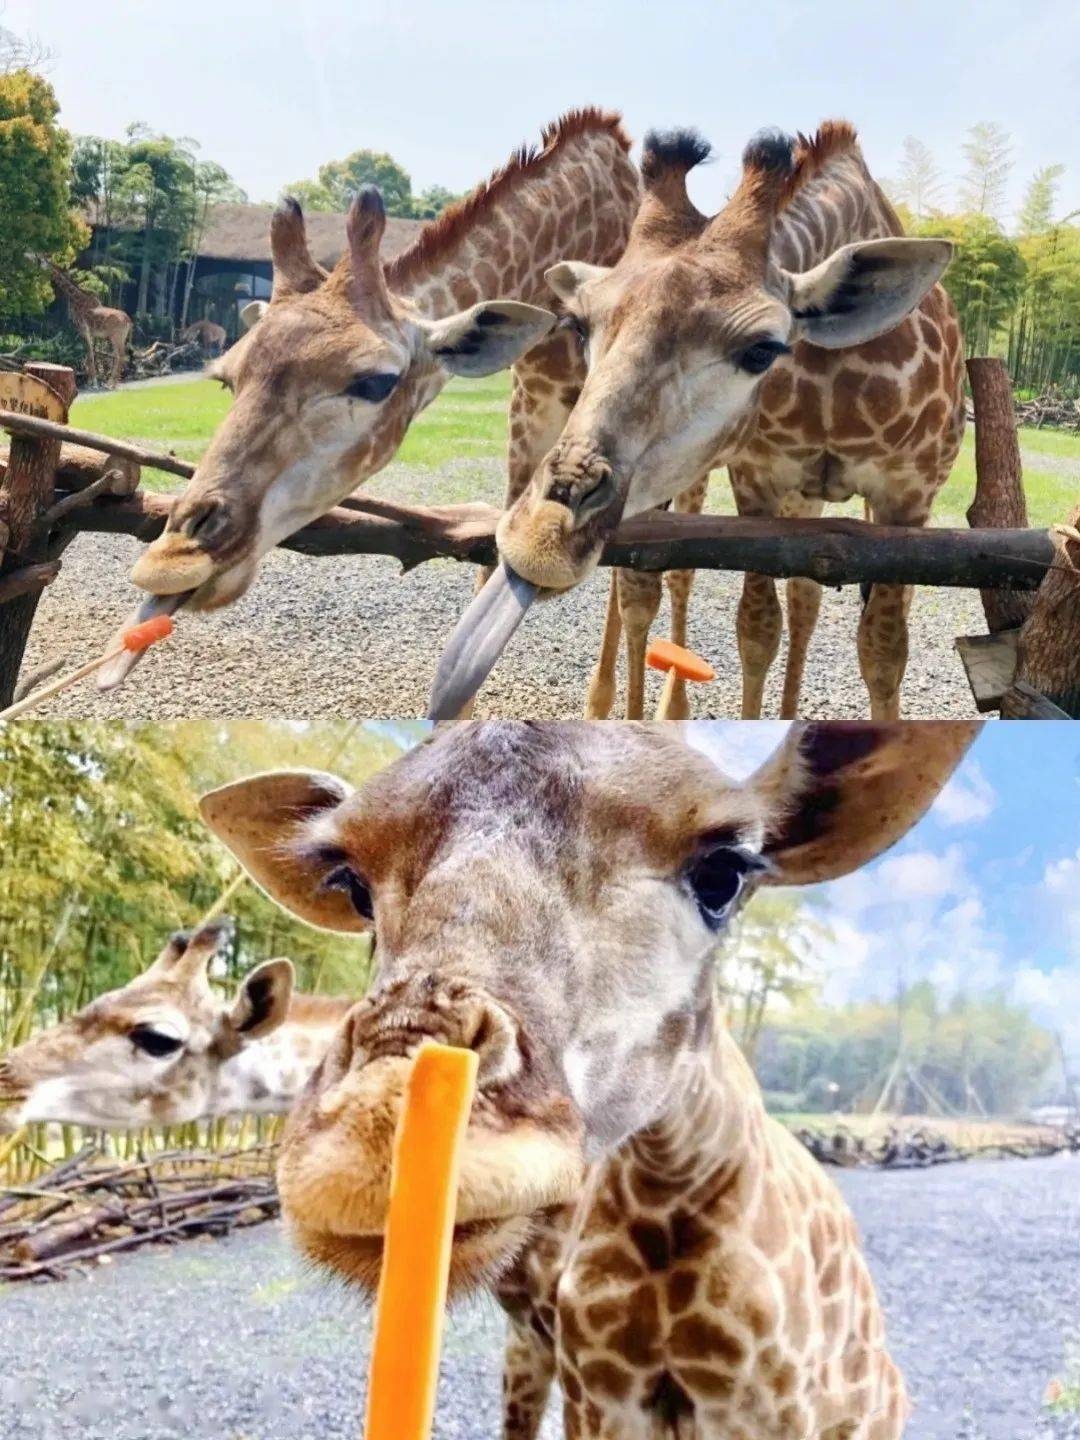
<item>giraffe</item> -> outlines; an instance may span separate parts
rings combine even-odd
[[[713,965],[718,941],[736,910],[760,884],[810,885],[852,873],[897,841],[931,805],[979,727],[963,722],[791,726],[781,747],[747,783],[733,784],[685,741],[679,726],[477,722],[447,726],[354,792],[331,775],[285,771],[246,778],[202,797],[201,816],[270,897],[311,925],[379,936],[374,989],[347,1016],[285,1127],[278,1186],[294,1237],[309,1258],[370,1292],[377,1280],[388,1195],[392,1137],[412,1054],[430,1039],[477,1049],[480,1084],[464,1150],[450,1277],[451,1292],[496,1284],[535,1234],[537,1212],[574,1213],[537,1253],[536,1274],[518,1276],[521,1313],[536,1316],[563,1392],[569,1440],[897,1440],[907,1411],[902,1379],[885,1349],[881,1313],[849,1213],[830,1179],[766,1116],[752,1076],[724,1031],[715,999]],[[532,1435],[546,1349],[538,1336],[525,1412],[513,1412],[515,1438]]]
[[[190,340],[198,343],[205,353],[216,357],[222,354],[227,344],[228,335],[224,327],[208,318],[203,318],[185,327],[180,333],[180,340],[185,341]]]
[[[235,1113],[286,1114],[328,1045],[335,1027],[354,1002],[353,998],[300,995],[293,990],[293,964],[285,958],[266,961],[247,974],[230,1004],[213,992],[208,981],[208,967],[232,932],[232,919],[222,916],[190,932],[175,932],[150,966],[129,983],[97,998],[74,1015],[37,1034],[0,1059],[0,1130],[45,1120],[117,1129],[180,1123]]]
[[[543,274],[566,250],[590,263],[613,263],[623,249],[637,207],[640,181],[628,154],[630,142],[617,115],[592,108],[568,113],[543,131],[540,149],[521,149],[483,185],[423,229],[414,244],[384,267],[378,254],[386,218],[378,191],[367,187],[354,201],[347,218],[347,251],[330,275],[310,257],[300,205],[288,199],[275,213],[270,230],[275,282],[270,303],[244,306],[246,333],[217,364],[215,374],[237,397],[171,515],[165,532],[142,553],[132,572],[133,582],[176,609],[178,595],[196,609],[228,605],[251,584],[261,556],[286,536],[324,513],[390,462],[414,416],[434,399],[451,375],[482,376],[513,365],[509,421],[507,504],[517,496],[558,436],[585,371],[573,335],[557,331]]]
[[[106,338],[111,348],[113,359],[108,383],[115,386],[121,378],[126,350],[132,328],[131,318],[122,310],[102,305],[98,297],[81,287],[65,272],[52,261],[47,258],[44,262],[54,286],[65,298],[71,323],[78,331],[86,347],[88,380],[91,385],[97,385],[97,365],[94,345],[97,338]]]
[[[587,353],[589,371],[572,415],[525,491],[501,519],[497,534],[503,564],[490,582],[490,594],[454,637],[457,655],[494,634],[510,588],[519,608],[535,593],[568,590],[590,573],[619,520],[669,500],[690,478],[727,464],[740,515],[818,514],[825,501],[861,496],[876,522],[922,525],[960,447],[964,422],[961,339],[953,305],[937,282],[952,253],[946,241],[908,238],[865,164],[852,126],[826,122],[812,139],[764,133],[746,147],[739,185],[725,208],[709,219],[687,197],[686,175],[710,150],[693,131],[648,136],[642,161],[644,196],[625,253],[611,269],[570,260],[547,274]],[[878,583],[870,590],[858,626],[858,653],[873,720],[897,719],[907,652],[908,586]],[[737,615],[745,719],[760,715],[765,679],[780,643],[781,616],[773,579],[747,574]],[[809,579],[795,579],[788,586],[791,631],[782,715],[795,715],[806,654],[821,592]]]
[[[0,1134],[45,1121],[119,1130],[188,1122],[245,1113],[286,1116],[329,1046],[338,1025],[355,1004],[356,996],[316,996],[295,991],[292,962],[280,958],[260,964],[247,975],[230,1005],[213,993],[207,982],[208,966],[232,936],[234,921],[223,915],[192,932],[176,931],[147,971],[126,985],[101,995],[75,1015],[52,1025],[0,1059]],[[530,1394],[535,1394],[541,1418],[553,1369],[551,1343],[538,1319],[539,1302],[529,1298],[552,1284],[557,1241],[568,1226],[573,1210],[536,1215],[537,1234],[494,1292],[510,1323],[504,1379],[507,1440],[517,1440]],[[537,1366],[548,1376],[541,1392],[536,1379]]]

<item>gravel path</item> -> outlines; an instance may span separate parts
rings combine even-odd
[[[47,713],[112,718],[167,719],[210,714],[229,717],[422,716],[438,657],[472,592],[473,569],[451,561],[431,562],[402,577],[390,557],[314,559],[277,550],[266,559],[253,589],[235,607],[214,616],[182,618],[176,637],[149,657],[121,690],[103,698],[88,684],[51,703]],[[534,608],[481,695],[476,714],[534,718],[579,716],[599,643],[608,583],[603,571],[569,597]],[[84,536],[67,551],[60,578],[44,593],[25,661],[31,670],[62,654],[75,664],[101,651],[138,598],[125,579],[140,547],[128,537]],[[977,592],[926,588],[916,593],[911,616],[911,656],[904,693],[904,714],[911,717],[974,715],[970,693],[953,646],[955,636],[986,629]],[[827,592],[809,660],[802,712],[809,718],[858,718],[868,713],[866,693],[858,671],[855,637],[861,603],[857,587]],[[733,718],[739,715],[739,668],[733,624],[742,576],[701,572],[691,602],[690,645],[713,661],[720,679],[696,694],[695,713],[701,717]],[[465,493],[497,503],[501,495],[503,466],[498,461],[453,462],[437,474],[393,465],[370,488],[374,494],[434,504]],[[770,677],[765,715],[778,714],[783,652]],[[650,673],[649,704],[659,696],[660,678]],[[666,602],[655,633],[666,634]]]
[[[171,1250],[145,1251],[97,1271],[92,1280],[0,1291],[0,1437],[4,1440],[161,1440],[178,1436],[219,1440],[355,1440],[367,1350],[369,1318],[349,1297],[302,1272],[277,1227],[264,1227],[223,1241],[194,1242]],[[1080,1186],[1075,1158],[1049,1160],[944,1167],[931,1172],[841,1173],[840,1182],[862,1227],[871,1264],[888,1314],[892,1347],[918,1404],[906,1440],[1077,1440],[1080,1417],[1038,1415],[1050,1378],[1064,1374],[1064,1352],[1080,1340],[1080,1289],[1076,1261],[1080,1235]],[[494,1440],[498,1433],[502,1319],[493,1305],[475,1303],[455,1313],[448,1328],[436,1440]],[[558,1440],[555,1412],[548,1415],[543,1440]]]

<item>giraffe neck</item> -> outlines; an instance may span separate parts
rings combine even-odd
[[[554,135],[537,158],[518,158],[460,206],[458,216],[432,222],[413,246],[387,266],[387,279],[393,293],[413,304],[425,318],[437,319],[486,299],[505,298],[548,307],[554,302],[543,273],[561,259],[574,258],[597,264],[613,264],[624,248],[638,203],[638,177],[627,153],[629,144],[614,117],[599,117],[594,125]]]
[[[350,998],[294,996],[289,1016],[279,1028],[263,1039],[253,1041],[221,1065],[216,1072],[208,1104],[208,1116],[220,1116],[240,1111],[259,1114],[283,1114],[289,1111],[328,1048],[339,1023],[355,1002]]]
[[[652,1124],[626,1141],[624,1160],[638,1193],[647,1192],[655,1203],[672,1205],[683,1211],[707,1204],[719,1183],[727,1184],[756,1170],[764,1151],[766,1114],[759,1087],[750,1068],[714,1005],[709,1012],[707,1040],[680,1060],[661,1115]]]
[[[81,288],[63,271],[51,262],[46,262],[53,283],[62,292],[69,304],[80,310],[88,310],[97,308],[100,303],[97,298]]]
[[[903,229],[894,211],[870,174],[858,149],[854,148],[830,159],[817,174],[804,185],[780,213],[773,227],[769,256],[770,261],[792,271],[805,271],[822,262],[838,248],[851,242],[903,234]]]

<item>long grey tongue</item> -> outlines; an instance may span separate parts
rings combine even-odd
[[[539,589],[502,563],[463,613],[439,662],[429,701],[428,718],[435,721],[453,720],[477,692],[494,667],[537,595]]]
[[[118,644],[123,633],[133,625],[162,614],[172,615],[176,613],[194,592],[189,591],[177,594],[162,596],[152,596],[143,602],[114,637],[109,648]],[[130,651],[125,650],[104,666],[97,673],[97,688],[102,691],[112,690],[123,682],[143,657],[144,652]]]

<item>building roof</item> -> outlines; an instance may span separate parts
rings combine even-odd
[[[246,260],[270,263],[269,229],[273,208],[269,206],[230,203],[211,206],[206,230],[199,251],[200,257],[232,261]],[[314,259],[325,267],[331,268],[340,257],[346,245],[344,214],[309,211],[305,215],[309,245]],[[384,260],[392,259],[411,244],[424,222],[389,216],[380,252]]]

